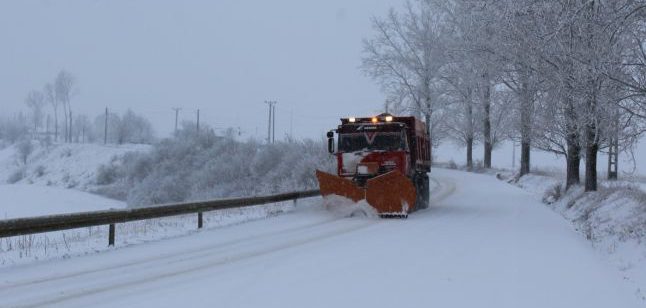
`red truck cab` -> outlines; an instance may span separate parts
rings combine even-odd
[[[409,179],[416,191],[416,205],[412,210],[427,207],[429,194],[428,189],[429,181],[428,176],[431,166],[431,152],[429,136],[424,123],[411,116],[395,116],[386,113],[371,117],[356,117],[342,118],[341,123],[335,130],[328,132],[328,151],[337,157],[337,176],[349,180],[359,187],[365,187],[367,181],[376,177],[396,171]],[[337,136],[336,147],[334,136],[335,131]]]

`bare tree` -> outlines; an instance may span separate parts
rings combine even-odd
[[[71,142],[72,136],[72,132],[71,128],[72,124],[72,118],[71,99],[75,92],[75,78],[68,72],[62,69],[57,76],[54,83],[56,100],[62,103],[64,111],[65,117],[65,142]]]
[[[89,119],[86,115],[76,115],[75,118],[73,130],[73,136],[74,142],[80,143],[84,143],[90,140],[90,142],[94,140],[94,136]]]
[[[41,127],[44,115],[43,110],[45,103],[45,97],[43,93],[36,90],[31,90],[28,94],[25,100],[26,105],[31,109],[34,133],[35,136],[38,132],[39,128]]]
[[[476,86],[474,76],[464,72],[471,71],[469,66],[470,62],[456,62],[451,65],[446,65],[442,71],[442,77],[446,84],[446,94],[449,98],[449,102],[447,105],[447,113],[450,114],[443,123],[444,129],[451,138],[459,144],[465,146],[466,150],[466,165],[469,170],[473,167],[473,148],[476,141],[476,132],[478,128],[476,112],[477,113],[475,91]]]
[[[154,132],[151,123],[145,118],[135,113],[131,110],[127,110],[121,116],[115,113],[110,113],[108,117],[109,126],[108,135],[108,141],[119,144],[130,143],[142,143],[146,144],[152,143],[155,139]],[[101,113],[95,120],[95,130],[97,135],[102,135],[105,129],[105,115]]]
[[[20,160],[23,164],[24,165],[26,165],[29,157],[33,151],[34,148],[32,143],[31,140],[25,139],[18,144],[17,150]]]
[[[57,98],[54,86],[51,83],[47,83],[44,87],[43,92],[46,100],[49,102],[52,107],[54,115],[54,140],[57,141],[58,139],[58,110],[59,102]]]
[[[439,114],[445,123],[441,127],[455,140],[467,147],[467,165],[472,166],[474,142],[484,142],[484,167],[491,167],[492,148],[503,138],[519,138],[521,145],[520,176],[529,173],[531,149],[538,149],[566,156],[567,187],[579,184],[580,160],[585,159],[585,191],[597,190],[597,156],[599,151],[606,151],[615,155],[620,151],[629,151],[646,129],[646,0],[535,1],[531,0],[420,0],[413,3],[408,2],[401,14],[391,10],[385,19],[374,19],[375,37],[364,42],[363,69],[380,83],[394,105],[407,106],[410,113],[426,115],[428,124]],[[617,163],[609,160],[609,169]]]
[[[441,24],[442,15],[435,10],[431,1],[416,1],[415,4],[407,2],[404,10],[401,14],[391,9],[386,18],[373,18],[372,23],[376,34],[371,40],[364,40],[364,56],[362,60],[362,69],[370,76],[380,83],[384,89],[399,96],[404,95],[410,113],[424,117],[429,132],[433,141],[433,133],[439,125],[434,119],[435,112],[440,108],[433,99],[437,96],[434,92],[439,70],[443,63],[443,51],[440,45]]]

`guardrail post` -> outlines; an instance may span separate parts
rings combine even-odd
[[[299,199],[293,199],[293,206],[296,206],[297,204],[297,200]]]
[[[203,226],[203,214],[202,212],[198,212],[198,229],[202,228]]]
[[[109,246],[114,246],[115,242],[115,224],[110,224],[109,227]]]

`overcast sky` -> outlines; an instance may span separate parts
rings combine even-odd
[[[362,45],[361,40],[372,35],[370,17],[385,14],[390,7],[402,5],[402,0],[344,0],[304,1],[300,0],[246,1],[219,0],[215,1],[16,1],[0,1],[0,112],[7,115],[25,109],[24,98],[30,89],[40,89],[62,69],[70,71],[77,79],[79,91],[71,103],[75,112],[94,116],[107,107],[119,113],[129,108],[150,118],[159,135],[163,136],[172,131],[174,123],[173,107],[181,107],[180,119],[194,119],[196,109],[200,109],[201,121],[215,127],[240,127],[247,136],[266,137],[267,107],[263,102],[269,99],[278,101],[276,135],[279,139],[290,132],[290,118],[295,137],[320,137],[325,130],[336,127],[340,116],[372,114],[379,111],[385,98],[377,86],[359,70]]]

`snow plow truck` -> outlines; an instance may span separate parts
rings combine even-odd
[[[396,116],[386,113],[371,117],[356,117],[342,118],[339,127],[327,133],[328,151],[337,158],[337,175],[315,170],[322,196],[338,195],[356,202],[364,200],[382,217],[406,218],[410,212],[428,207],[429,197],[429,182],[428,173],[431,167],[431,153],[429,136],[425,124],[412,116]],[[338,140],[335,145],[335,132]]]

